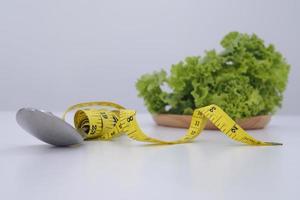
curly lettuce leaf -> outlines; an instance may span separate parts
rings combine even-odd
[[[165,111],[165,107],[167,104],[164,100],[164,99],[167,94],[165,91],[164,93],[160,86],[167,80],[166,76],[166,72],[163,70],[159,71],[161,72],[155,72],[152,74],[146,74],[140,77],[136,84],[136,87],[139,92],[138,94],[139,96],[144,98],[145,102],[145,104],[150,112],[153,113],[164,113]]]
[[[172,65],[169,76],[163,71],[141,76],[136,85],[140,97],[144,98],[145,103],[149,111],[153,113],[191,114],[195,108],[201,107],[211,104],[216,104],[223,108],[228,114],[234,118],[242,118],[260,115],[271,114],[275,112],[277,108],[281,106],[284,91],[286,87],[290,67],[282,56],[275,48],[272,44],[265,46],[264,41],[254,34],[253,35],[243,34],[236,32],[231,32],[224,37],[221,42],[223,50],[219,53],[214,50],[206,51],[204,57],[196,56],[188,57],[184,60],[176,64]],[[171,89],[170,92],[162,91],[161,86],[166,83]]]

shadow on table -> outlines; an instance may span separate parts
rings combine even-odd
[[[35,145],[22,145],[4,148],[0,149],[0,155],[15,155],[34,154],[49,154],[62,152],[66,152],[73,151],[77,149],[83,145],[75,145],[67,147],[58,147],[45,144],[37,144]]]

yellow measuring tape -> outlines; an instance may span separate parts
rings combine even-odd
[[[90,102],[86,103],[82,103],[74,105],[68,108],[63,115],[64,120],[67,113],[74,110],[77,110],[74,117],[75,128],[87,134],[86,139],[94,139],[109,140],[122,134],[126,134],[130,138],[139,141],[160,144],[177,144],[189,142],[196,138],[203,130],[206,124],[207,120],[209,120],[223,133],[233,140],[250,145],[270,146],[271,145],[282,145],[281,143],[269,142],[265,142],[255,139],[244,130],[233,120],[219,107],[216,105],[211,105],[194,110],[190,126],[185,135],[174,141],[165,141],[150,137],[142,131],[138,124],[135,111],[126,109],[122,106],[111,102]],[[105,108],[97,109],[93,108],[94,106],[107,107],[112,109],[103,109]]]

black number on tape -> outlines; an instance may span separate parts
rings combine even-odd
[[[210,112],[214,112],[216,109],[215,105],[214,107],[213,105],[209,110]]]
[[[231,128],[231,132],[235,133],[238,129],[239,128],[235,125]]]
[[[92,125],[91,128],[91,133],[89,134],[94,134],[96,132],[97,126],[98,125]]]
[[[128,123],[129,122],[133,121],[133,116],[129,116],[131,117],[127,118]]]
[[[104,112],[99,113],[101,114],[103,118],[108,119],[108,117],[106,113]]]
[[[118,118],[115,116],[113,116],[113,120],[115,124],[118,122]]]

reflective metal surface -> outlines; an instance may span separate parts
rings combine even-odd
[[[17,112],[16,117],[17,123],[25,130],[32,135],[45,142],[52,145],[59,146],[66,146],[83,143],[83,136],[74,128],[72,126],[61,119],[48,112],[31,108],[22,108]]]

